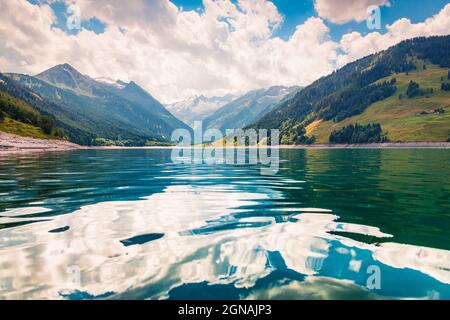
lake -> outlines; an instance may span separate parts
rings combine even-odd
[[[339,299],[450,299],[450,149],[366,149],[280,150],[280,171],[275,175],[262,175],[257,165],[179,164],[171,162],[171,150],[87,150],[0,158],[0,299]]]

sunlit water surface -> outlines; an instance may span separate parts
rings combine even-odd
[[[207,165],[203,164],[181,165],[171,163],[171,150],[86,150],[64,153],[4,158],[0,159],[0,299],[378,299],[383,298],[450,299],[450,152],[446,150],[350,150],[282,150],[279,174],[272,176],[261,175],[258,166]]]

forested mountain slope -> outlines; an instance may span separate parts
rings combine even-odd
[[[0,131],[17,135],[42,139],[63,139],[67,137],[61,128],[56,127],[54,119],[51,115],[42,113],[32,105],[44,103],[38,97],[25,90],[2,74],[0,74]],[[30,104],[29,102],[36,102]]]
[[[168,141],[173,130],[180,128],[190,129],[187,125],[177,119],[149,94],[133,82],[128,83],[118,82],[114,84],[103,83],[81,74],[68,64],[57,66],[34,77],[20,74],[8,74],[11,80],[19,84],[26,91],[32,92],[36,98],[28,97],[28,102],[44,113],[53,116],[56,123],[64,129],[73,142],[87,145],[96,144],[143,145],[148,141]]]
[[[304,133],[310,137],[314,136],[316,142],[327,143],[333,130],[338,130],[350,124],[380,123],[389,141],[446,141],[450,136],[450,93],[447,89],[450,82],[448,75],[450,66],[450,35],[440,37],[418,38],[405,41],[385,51],[364,58],[349,64],[328,76],[320,79],[304,89],[256,123],[254,127],[272,129],[277,128],[281,129],[282,143],[300,143],[305,141]]]

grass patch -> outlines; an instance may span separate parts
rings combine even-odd
[[[332,131],[354,123],[366,124],[371,123],[380,123],[387,134],[389,140],[393,142],[445,142],[450,136],[450,92],[441,90],[442,78],[447,82],[448,70],[422,61],[417,62],[418,69],[408,73],[395,74],[380,80],[378,82],[388,81],[395,76],[397,80],[397,90],[396,94],[382,101],[377,102],[368,107],[362,114],[345,119],[337,123],[319,120],[312,123],[306,128],[308,137],[313,134],[316,138],[316,143],[329,143],[329,137]],[[434,92],[428,95],[409,99],[406,95],[407,88],[410,81],[416,81],[422,89],[432,88]],[[417,115],[423,111],[430,111],[439,108],[444,109],[445,113],[441,114]],[[424,62],[427,68],[423,69]],[[399,99],[400,94],[403,98]]]
[[[0,121],[0,131],[25,137],[29,137],[39,139],[48,139],[46,140],[56,139],[56,137],[46,134],[39,128],[31,125],[16,121],[10,118],[6,117],[3,121]]]

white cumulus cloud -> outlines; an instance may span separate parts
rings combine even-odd
[[[403,18],[386,27],[388,31],[384,34],[377,32],[370,33],[364,36],[357,32],[350,33],[343,36],[340,42],[340,48],[344,51],[343,55],[339,56],[337,63],[338,66],[342,66],[347,63],[379,51],[384,50],[404,40],[416,37],[436,35],[446,35],[450,34],[450,3],[436,15],[427,19],[421,23],[412,23],[409,19]]]
[[[283,22],[283,17],[272,2],[267,0],[239,0],[235,3],[229,0],[203,0],[204,11],[183,11],[168,0],[140,0],[132,1],[110,0],[77,0],[83,19],[97,18],[106,24],[105,32],[100,34],[84,29],[74,36],[52,26],[56,20],[55,14],[47,4],[48,0],[35,6],[24,0],[0,1],[0,71],[35,74],[55,65],[67,62],[82,72],[93,77],[105,77],[127,81],[134,80],[163,102],[173,102],[199,94],[211,96],[242,92],[272,85],[307,85],[345,63],[378,50],[384,49],[406,38],[419,35],[448,34],[450,4],[437,15],[422,23],[414,24],[404,18],[389,26],[386,35],[374,32],[364,36],[358,33],[345,34],[340,42],[332,41],[328,27],[320,17],[312,17],[297,27],[293,35],[287,41],[273,35]]]
[[[380,6],[389,5],[389,0],[315,0],[314,6],[317,12],[320,17],[330,21],[337,24],[342,24],[353,20],[359,22],[360,22],[366,19],[370,16],[370,12],[369,8],[373,6]]]

